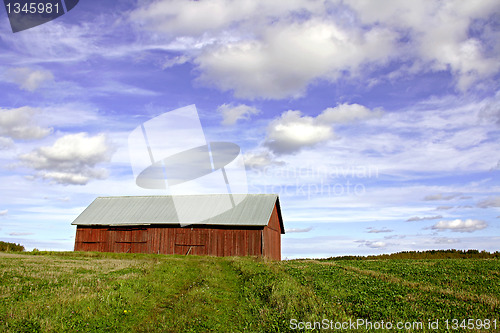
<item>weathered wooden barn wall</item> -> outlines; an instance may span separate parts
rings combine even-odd
[[[75,242],[75,251],[93,251],[108,252],[206,255],[219,256],[262,256],[281,261],[281,234],[284,234],[280,205],[277,196],[267,195],[263,197],[254,194],[242,209],[238,205],[239,212],[220,218],[220,224],[211,224],[203,225],[195,224],[182,227],[169,221],[169,210],[164,210],[165,220],[159,219],[153,223],[147,223],[149,218],[154,219],[157,215],[151,213],[151,207],[155,208],[155,212],[161,211],[165,204],[164,197],[153,197],[123,198],[119,197],[99,198],[74,221],[77,226]],[[119,214],[134,204],[134,209],[124,214]],[[255,201],[265,204],[267,199],[267,205],[264,209]],[[107,219],[114,220],[114,225],[108,224]],[[110,211],[116,211],[118,215],[109,215]],[[269,204],[269,200],[274,200],[274,204]],[[127,200],[128,206],[122,203]]]
[[[271,258],[277,260],[281,260],[281,228],[278,214],[278,210],[275,204],[270,220],[268,224],[263,231],[263,256]]]
[[[275,231],[270,228],[267,232],[261,228],[230,228],[232,229],[211,226],[175,227],[160,225],[162,226],[118,227],[96,226],[78,226],[76,234],[75,251],[125,252],[132,253],[187,254],[200,255],[227,256],[265,256],[276,260],[280,260],[279,232],[276,245]],[[261,242],[262,234],[264,234],[265,242],[269,248],[262,253]]]

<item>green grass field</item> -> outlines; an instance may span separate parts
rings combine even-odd
[[[327,261],[303,260],[275,262],[254,258],[230,258],[165,256],[160,255],[57,252],[40,253],[0,253],[0,332],[276,332],[297,331],[308,323],[326,325],[334,331],[377,331],[367,326],[368,322],[381,328],[381,323],[414,325],[412,329],[391,331],[431,332],[428,325],[438,320],[439,331],[446,331],[446,319],[449,332],[500,331],[500,260],[486,259]],[[358,329],[335,330],[334,325],[359,323]]]

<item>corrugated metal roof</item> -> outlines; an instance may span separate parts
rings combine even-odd
[[[160,224],[193,224],[239,226],[267,226],[275,204],[280,208],[278,194],[232,194],[234,202],[241,202],[234,207],[225,211],[221,205],[227,205],[228,199],[231,199],[228,194],[213,194],[209,195],[154,196],[97,197],[71,224],[75,225],[137,225]],[[196,219],[188,219],[178,216],[177,211],[183,209],[194,210]],[[214,215],[223,210],[222,214]],[[202,220],[203,216],[210,217]],[[281,212],[278,213],[281,221]]]

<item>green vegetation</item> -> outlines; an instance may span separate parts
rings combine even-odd
[[[23,245],[8,242],[0,241],[0,250],[1,252],[5,252],[14,251],[14,252],[25,251],[25,249]]]
[[[365,256],[345,256],[333,257],[323,260],[362,260],[385,259],[467,259],[474,258],[479,259],[496,258],[500,258],[500,252],[497,251],[492,253],[485,251],[480,251],[472,249],[466,251],[462,250],[449,249],[447,250],[430,250],[419,252],[421,251],[405,251],[396,253]]]
[[[500,263],[499,259],[389,260],[352,260],[332,261],[300,260],[275,262],[254,258],[230,258],[166,256],[161,255],[61,252],[32,252],[28,253],[0,253],[0,331],[7,332],[290,332],[290,320],[296,319],[295,325],[306,322],[355,322],[360,319],[375,322],[423,322],[424,331],[429,332],[428,322],[438,320],[443,331],[445,320],[470,318],[496,320],[497,332],[500,325]],[[454,332],[468,332],[475,331],[458,327]],[[494,323],[490,322],[492,332]]]

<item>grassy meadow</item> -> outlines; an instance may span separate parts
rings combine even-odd
[[[429,323],[439,321],[439,331],[462,332],[481,331],[500,332],[500,259],[354,260],[333,261],[299,260],[276,262],[253,258],[230,257],[226,258],[137,254],[58,252],[12,253],[0,253],[0,332],[285,332],[296,331],[314,324],[330,325],[331,331],[391,331],[365,326],[335,330],[334,323],[346,325],[360,320],[373,323],[423,323],[422,329],[417,325],[410,329],[393,331],[430,332]],[[461,320],[474,319],[473,323]]]

